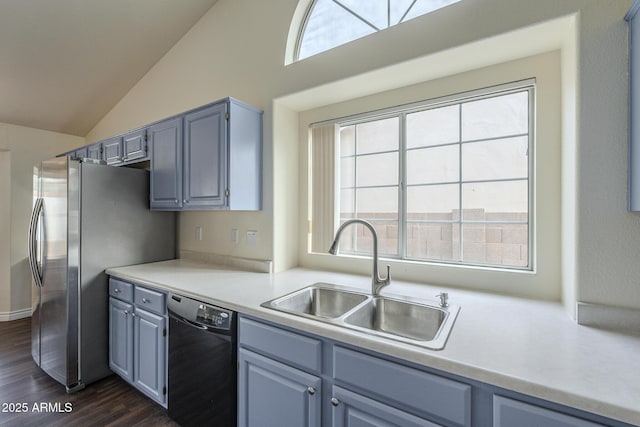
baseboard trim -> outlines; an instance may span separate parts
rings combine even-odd
[[[7,321],[17,320],[29,317],[31,317],[32,313],[32,308],[27,308],[25,309],[8,312],[0,312],[0,321],[4,322]]]
[[[619,330],[635,332],[640,332],[640,310],[610,306],[599,304],[577,302],[576,317],[577,323],[581,325],[614,330]]]

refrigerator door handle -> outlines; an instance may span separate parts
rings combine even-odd
[[[29,263],[33,278],[37,287],[42,287],[42,278],[43,280],[41,269],[37,257],[37,228],[40,217],[42,213],[43,205],[43,198],[37,198],[31,216],[29,228],[29,239],[28,243],[29,255]]]

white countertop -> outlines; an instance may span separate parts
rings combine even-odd
[[[440,291],[448,291],[450,303],[462,307],[444,350],[433,351],[377,337],[260,307],[261,303],[317,282],[325,282],[370,291],[370,277],[303,269],[299,268],[276,274],[252,273],[185,260],[173,260],[163,262],[107,269],[107,273],[123,279],[189,296],[227,308],[423,365],[629,423],[640,425],[640,336],[580,326],[571,320],[560,303],[542,302],[396,281],[382,290],[381,295],[406,295],[435,302]]]

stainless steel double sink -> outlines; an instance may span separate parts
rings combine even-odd
[[[264,303],[260,306],[287,313],[386,338],[434,350],[440,350],[444,347],[459,310],[458,306],[450,305],[443,307],[404,297],[373,296],[357,290],[325,283],[317,283]]]

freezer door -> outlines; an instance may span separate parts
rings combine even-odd
[[[43,248],[42,263],[42,286],[40,290],[40,365],[42,369],[59,382],[69,387],[78,382],[78,297],[79,227],[79,194],[78,163],[65,156],[41,162],[41,195],[43,200],[42,219]]]

